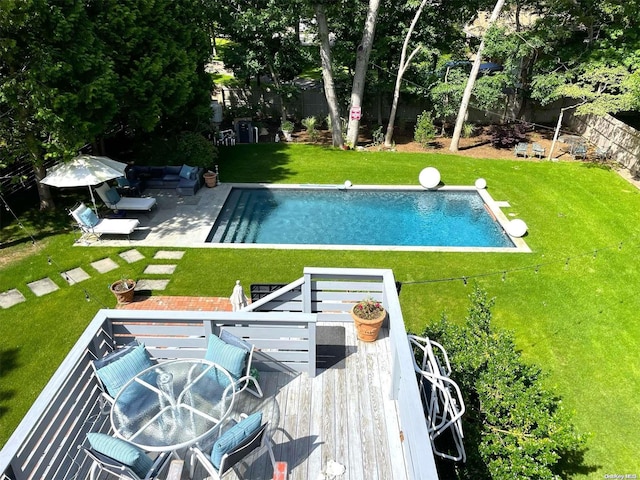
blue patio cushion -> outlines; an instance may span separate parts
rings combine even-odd
[[[239,422],[229,429],[222,435],[218,439],[214,444],[211,453],[211,459],[212,463],[216,468],[220,468],[220,464],[222,460],[223,455],[230,452],[243,442],[244,440],[259,429],[262,423],[262,412],[256,412]]]
[[[129,467],[135,474],[144,479],[153,466],[153,461],[143,450],[127,441],[101,433],[88,433],[87,436],[89,443],[94,450],[115,460]]]
[[[126,177],[120,177],[116,179],[116,181],[119,187],[128,187],[131,185],[129,181]]]
[[[180,171],[179,176],[179,177],[183,178],[187,180],[193,180],[195,175],[194,168],[185,164],[183,164]]]
[[[229,372],[235,381],[244,375],[246,367],[247,351],[243,349],[226,343],[215,335],[210,335],[205,359],[219,365]]]
[[[133,348],[128,353],[121,358],[102,367],[97,369],[97,373],[111,397],[115,397],[123,386],[132,378],[144,370],[152,366],[153,364],[143,343]]]
[[[90,227],[94,227],[99,223],[99,219],[96,215],[91,208],[87,208],[78,215],[78,216],[81,221],[85,226]]]
[[[110,203],[115,204],[119,202],[121,198],[116,189],[112,187],[106,192],[106,196]]]

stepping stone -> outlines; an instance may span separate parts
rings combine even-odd
[[[90,263],[92,264],[90,265],[100,273],[105,273],[115,269],[120,266],[110,258],[106,258],[101,260]]]
[[[143,273],[148,274],[169,274],[167,275],[173,274],[177,266],[178,265],[172,264],[163,264],[159,265],[148,265]]]
[[[58,285],[53,282],[54,281],[47,277],[46,278],[27,284],[27,285],[34,294],[39,297],[55,291],[59,289]]]
[[[155,254],[153,258],[156,259],[181,259],[183,256],[185,252],[183,251],[170,251],[160,250]]]
[[[169,281],[168,279],[164,280],[159,280],[143,279],[138,281],[134,291],[149,290],[162,290],[166,289],[167,285],[168,285]]]
[[[68,285],[73,285],[82,281],[89,279],[90,275],[85,272],[82,268],[79,267],[62,273],[61,272],[61,276],[70,284]]]
[[[23,295],[20,291],[16,289],[12,289],[2,293],[0,293],[0,307],[4,308],[8,308],[22,302],[27,301]]]
[[[126,251],[119,254],[119,256],[129,263],[133,263],[140,260],[146,258],[140,252],[135,249],[131,249],[131,250]]]

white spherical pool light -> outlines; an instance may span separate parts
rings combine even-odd
[[[487,187],[487,183],[485,179],[483,178],[478,178],[475,182],[475,187],[478,189],[484,189]]]
[[[525,235],[527,231],[527,225],[523,220],[519,219],[515,219],[510,221],[507,227],[507,233],[512,236],[517,238],[521,237]]]
[[[345,188],[350,188],[352,186],[352,182],[350,180],[346,180],[344,183]]]
[[[427,189],[434,188],[439,185],[441,177],[440,178],[440,173],[436,168],[432,167],[427,167],[420,172],[419,177],[419,181],[422,186]]]

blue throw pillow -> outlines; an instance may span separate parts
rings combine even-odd
[[[93,227],[99,223],[99,219],[91,208],[87,208],[78,215],[78,216],[81,221],[85,226],[89,227]]]
[[[228,453],[234,449],[248,437],[259,429],[262,423],[262,412],[256,412],[239,422],[224,433],[214,444],[211,453],[211,460],[213,465],[217,468],[219,468],[224,454]]]
[[[178,176],[187,180],[190,180],[191,173],[193,169],[193,167],[183,164],[182,168],[181,168]]]
[[[139,345],[126,355],[118,360],[108,364],[101,368],[97,369],[98,376],[105,386],[110,396],[115,397],[123,386],[132,378],[144,370],[154,365],[146,350],[144,345]]]
[[[141,478],[145,478],[147,474],[151,469],[154,462],[143,450],[127,441],[101,433],[88,433],[87,436],[89,443],[94,450],[115,460],[131,468],[134,473]]]
[[[111,204],[117,204],[120,200],[121,198],[116,189],[112,187],[106,192],[106,196],[108,200]]]
[[[119,187],[129,187],[130,185],[130,184],[129,180],[125,177],[120,177],[116,179],[116,181]]]
[[[229,372],[235,381],[244,375],[246,367],[246,360],[248,352],[243,349],[226,343],[215,335],[210,335],[205,359],[219,365]]]

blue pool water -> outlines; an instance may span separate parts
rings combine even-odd
[[[452,247],[495,247],[510,248],[515,246],[502,228],[487,211],[483,200],[476,191],[428,191],[333,189],[234,188],[228,197],[208,237],[206,242],[222,243],[345,245]]]

